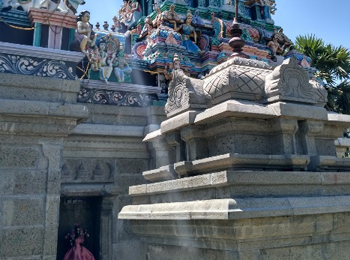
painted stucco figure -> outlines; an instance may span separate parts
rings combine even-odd
[[[174,30],[179,31],[183,32],[182,33],[182,40],[181,45],[185,47],[186,47],[187,51],[192,52],[200,52],[200,51],[199,47],[194,43],[197,42],[197,35],[194,27],[191,25],[192,21],[192,17],[191,11],[188,11],[186,17],[186,23],[181,25],[177,28]],[[193,36],[194,40],[194,42],[193,43],[190,37]]]
[[[89,23],[90,17],[90,12],[88,11],[82,11],[79,15],[77,19],[77,27],[75,36],[77,41],[79,42],[81,52],[86,53],[84,54],[88,55],[88,51],[87,50],[95,45],[97,34],[93,33],[92,29],[92,25]]]

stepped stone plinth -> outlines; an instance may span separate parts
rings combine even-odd
[[[328,255],[330,259],[344,259],[350,252],[346,245],[350,239],[350,231],[347,227],[350,223],[350,158],[337,158],[335,141],[350,124],[350,116],[329,113],[323,107],[327,99],[327,93],[323,87],[309,78],[306,72],[292,59],[285,60],[281,65],[273,69],[267,63],[236,57],[217,66],[203,79],[193,79],[186,76],[182,70],[174,70],[172,80],[169,85],[169,95],[165,110],[168,118],[162,122],[160,129],[150,133],[144,139],[154,154],[155,169],[143,172],[143,176],[151,183],[130,187],[129,193],[133,198],[133,204],[123,207],[118,218],[131,220],[131,226],[147,247],[149,259],[174,259],[170,256],[176,253],[178,259],[209,259],[213,258],[228,259],[320,259]]]

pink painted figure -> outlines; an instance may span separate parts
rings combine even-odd
[[[70,250],[66,253],[63,259],[64,260],[95,260],[95,259],[92,253],[82,245],[84,243],[85,237],[88,237],[89,235],[87,232],[82,230],[80,225],[81,224],[77,223],[74,225],[74,229],[70,235],[69,232],[65,238],[70,240],[72,246]]]

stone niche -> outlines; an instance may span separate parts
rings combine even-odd
[[[350,124],[350,116],[329,113],[323,107],[327,99],[327,93],[319,83],[310,79],[305,71],[292,59],[288,59],[274,69],[263,62],[238,58],[234,58],[217,66],[207,76],[200,80],[187,77],[181,70],[175,70],[169,86],[169,96],[166,106],[167,119],[161,123],[161,128],[150,133],[143,139],[150,144],[154,169],[142,172],[149,184],[130,186],[129,191],[134,203],[124,207],[119,214],[119,219],[129,219],[135,234],[141,238],[146,248],[147,259],[157,260],[174,259],[174,255],[180,259],[346,259],[350,254],[349,244],[350,238],[350,158],[337,158],[335,141]]]

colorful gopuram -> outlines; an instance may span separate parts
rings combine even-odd
[[[172,62],[175,54],[179,56],[181,68],[192,78],[201,78],[208,74],[213,68],[229,59],[233,51],[229,44],[232,34],[232,25],[236,10],[235,2],[230,0],[199,0],[150,1],[124,0],[123,5],[109,21],[103,21],[94,25],[90,24],[90,16],[94,15],[92,11],[77,13],[78,6],[84,1],[22,1],[15,4],[10,1],[2,1],[0,26],[1,30],[0,37],[2,41],[55,49],[82,51],[86,57],[77,65],[76,76],[83,80],[79,98],[79,102],[87,102],[120,105],[131,105],[121,102],[128,93],[132,94],[139,101],[132,105],[142,106],[153,104],[164,105],[166,101],[168,81],[163,74],[172,71]],[[237,9],[239,26],[242,31],[242,39],[246,42],[242,49],[249,59],[263,61],[272,66],[277,66],[286,58],[294,56],[300,65],[306,68],[310,67],[309,58],[291,48],[292,42],[274,22],[271,15],[276,11],[276,0],[239,0]],[[120,100],[113,98],[117,90]]]

